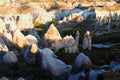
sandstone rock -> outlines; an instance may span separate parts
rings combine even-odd
[[[78,52],[78,42],[70,35],[69,37],[68,35],[63,38],[63,43],[65,48],[65,52],[68,53],[74,53]],[[79,37],[79,36],[78,35],[78,37]]]
[[[84,36],[83,41],[83,49],[86,49],[91,50],[91,39],[90,32],[88,30]]]
[[[27,40],[28,40],[30,44],[37,44],[38,42],[36,37],[32,35],[28,34],[29,35],[25,36]]]
[[[33,24],[33,19],[31,15],[29,14],[21,14],[17,16],[16,24],[17,28],[17,29],[21,30],[28,29],[32,29],[34,27]]]
[[[4,56],[3,59],[4,61],[12,63],[10,62],[16,62],[17,61],[17,57],[16,57],[15,53],[11,52],[7,52]]]
[[[5,15],[3,15],[3,19],[5,24],[6,29],[10,31],[13,31],[17,29],[15,21],[15,15],[7,14]]]
[[[2,30],[6,30],[5,25],[2,19],[0,17],[0,33],[4,31]]]
[[[59,47],[62,47],[62,38],[61,38],[60,34],[54,25],[52,24],[50,26],[47,32],[45,33],[45,35],[44,35],[44,40],[48,41],[49,42],[52,44],[52,47],[54,47],[54,48],[58,49]],[[59,43],[59,45],[57,43]],[[60,43],[61,43],[61,44]],[[50,47],[51,47],[51,46]]]
[[[61,37],[60,34],[56,28],[53,24],[51,24],[48,30],[45,34],[44,38],[45,40],[58,41],[63,39]]]
[[[37,44],[32,44],[32,46],[30,52],[34,54],[38,52],[38,48]]]
[[[3,39],[9,50],[10,50],[14,47],[11,46],[13,45],[12,40],[12,34],[10,32],[4,31],[2,35],[3,37]]]
[[[30,45],[30,44],[23,34],[18,30],[17,30],[13,32],[13,38],[12,42],[17,45],[20,49],[24,49],[26,47]]]
[[[2,37],[2,35],[0,35],[0,51],[8,51],[8,48],[5,43]]]

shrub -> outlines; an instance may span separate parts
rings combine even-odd
[[[112,26],[111,24],[111,29],[116,29],[117,25],[113,24]]]
[[[70,35],[74,36],[75,35],[75,31],[71,28],[66,28],[68,29],[63,29],[63,36]]]
[[[50,24],[54,24],[55,27],[58,23],[57,21],[53,19],[50,23]]]

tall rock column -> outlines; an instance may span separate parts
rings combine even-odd
[[[86,49],[91,50],[91,39],[90,32],[88,30],[84,36],[83,41],[83,49]]]

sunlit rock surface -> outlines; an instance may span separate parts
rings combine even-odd
[[[78,42],[70,35],[69,37],[68,35],[64,37],[63,40],[62,40],[65,48],[65,52],[68,53],[74,53],[78,52],[78,43],[77,45]],[[78,37],[79,37],[79,36],[78,35]]]
[[[28,40],[30,44],[38,44],[37,38],[34,36],[29,34],[25,36],[27,40]]]
[[[52,47],[56,49],[58,49],[62,47],[63,46],[62,42],[62,38],[56,27],[52,24],[51,24],[48,30],[45,34],[44,36],[44,40],[49,41],[46,43],[49,43],[49,46],[51,44],[50,48],[51,47]],[[59,44],[59,45],[58,46],[58,44]]]
[[[13,38],[12,42],[18,46],[20,48],[24,50],[24,48],[25,48],[29,45],[31,44],[29,42],[22,33],[18,30],[17,30],[13,32]]]
[[[91,36],[89,31],[86,31],[86,32],[83,39],[83,49],[86,49],[91,50],[91,44],[92,40],[91,42]]]
[[[0,51],[8,51],[8,48],[5,43],[3,39],[2,35],[0,35]]]

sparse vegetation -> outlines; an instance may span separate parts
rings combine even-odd
[[[113,24],[112,26],[111,24],[111,29],[113,29],[113,30],[117,28],[117,25]]]

